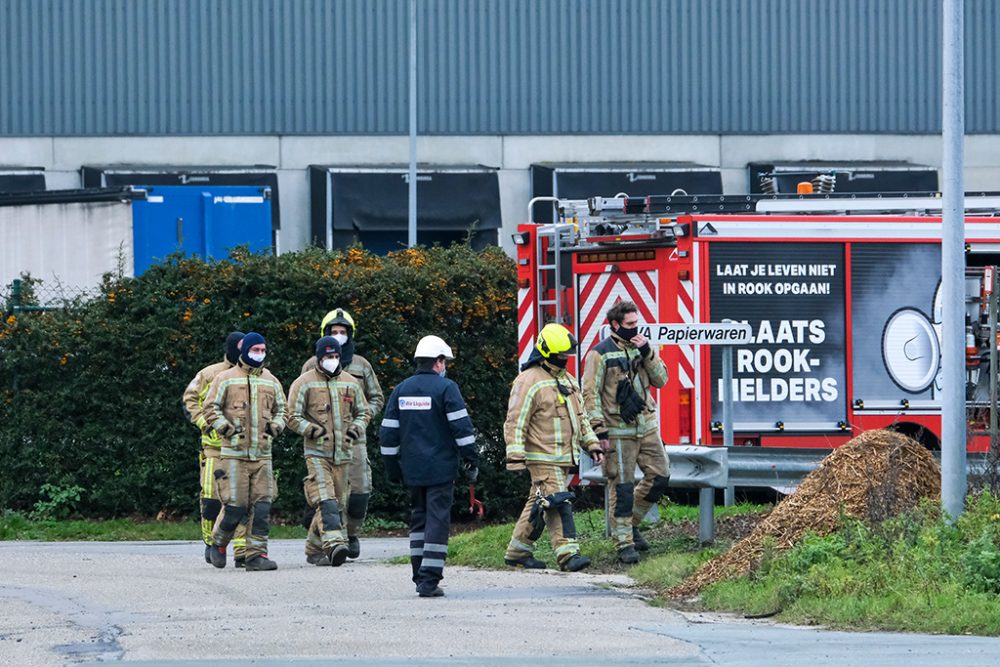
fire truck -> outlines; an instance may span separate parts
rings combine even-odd
[[[806,195],[596,197],[585,200],[533,199],[529,211],[543,210],[545,220],[554,222],[520,224],[516,236],[520,359],[526,360],[539,330],[546,322],[559,321],[575,333],[581,345],[569,368],[580,377],[585,354],[608,333],[605,311],[621,299],[636,302],[645,335],[655,338],[654,325],[744,322],[751,326],[751,342],[734,348],[732,386],[735,444],[752,446],[832,448],[869,429],[891,428],[912,436],[930,448],[939,448],[941,428],[941,198],[937,194],[892,196]],[[985,451],[997,436],[997,347],[997,268],[1000,258],[1000,197],[981,194],[966,196],[966,354],[969,451]],[[671,378],[656,394],[663,442],[670,444],[722,444],[722,347],[681,343],[658,347]]]

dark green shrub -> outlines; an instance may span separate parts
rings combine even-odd
[[[26,511],[56,499],[42,489],[81,489],[74,511],[88,517],[190,513],[196,509],[198,433],[182,416],[180,397],[185,386],[199,369],[222,358],[222,341],[229,330],[259,331],[268,338],[268,365],[287,391],[312,349],[321,317],[334,305],[348,308],[358,323],[357,350],[372,363],[387,394],[413,370],[410,358],[418,338],[431,332],[443,336],[458,356],[448,376],[459,382],[480,435],[484,464],[477,491],[493,518],[519,511],[528,483],[503,471],[502,426],[510,384],[517,370],[514,263],[495,247],[477,254],[466,246],[408,249],[379,258],[358,248],[332,253],[316,250],[262,257],[237,249],[227,261],[211,262],[175,256],[137,278],[105,278],[98,297],[64,310],[18,314],[0,323],[0,455],[7,469],[0,479],[0,508]],[[303,465],[300,438],[286,433],[278,440],[275,458],[281,492],[275,510],[291,517],[301,509]],[[403,490],[389,486],[382,473],[377,436],[380,414],[368,431],[375,482],[371,511],[390,520],[405,515]],[[456,508],[467,505],[467,490],[459,485]]]

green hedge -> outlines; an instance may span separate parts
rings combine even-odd
[[[502,426],[509,386],[516,372],[516,312],[514,263],[495,247],[479,253],[459,246],[409,249],[378,257],[357,248],[332,253],[316,250],[272,256],[253,255],[238,249],[226,261],[210,262],[176,256],[135,278],[105,278],[98,297],[63,310],[8,315],[0,327],[0,453],[5,469],[0,478],[0,508],[45,514],[96,517],[186,515],[196,510],[198,432],[182,416],[180,396],[198,369],[222,358],[222,341],[229,330],[259,331],[268,338],[268,365],[287,391],[317,339],[320,318],[333,306],[346,306],[358,323],[357,350],[372,362],[386,393],[412,372],[411,354],[419,337],[433,332],[445,338],[458,357],[448,375],[460,384],[481,439],[484,461],[478,490],[493,517],[508,516],[519,509],[528,483],[503,471]],[[275,458],[281,492],[275,510],[293,517],[301,507],[303,467],[300,438],[287,432],[278,439]],[[402,489],[387,484],[382,471],[377,438],[378,418],[368,430],[375,485],[371,513],[390,519],[405,515]]]

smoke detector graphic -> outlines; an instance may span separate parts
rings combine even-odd
[[[883,329],[882,344],[882,355],[885,366],[892,380],[902,389],[911,393],[921,393],[934,384],[940,389],[941,318],[942,314],[941,294],[939,281],[933,300],[933,321],[919,309],[908,307],[898,309],[890,316]]]

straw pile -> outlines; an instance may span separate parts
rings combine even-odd
[[[872,430],[861,434],[830,454],[799,486],[795,493],[785,499],[745,538],[738,542],[727,552],[704,564],[691,577],[667,592],[670,597],[682,598],[696,595],[704,586],[745,574],[759,565],[764,552],[764,541],[771,541],[777,550],[789,549],[809,531],[819,534],[828,534],[838,527],[841,515],[877,523],[915,506],[921,498],[940,496],[940,474],[938,464],[927,450],[914,440],[892,431]]]

